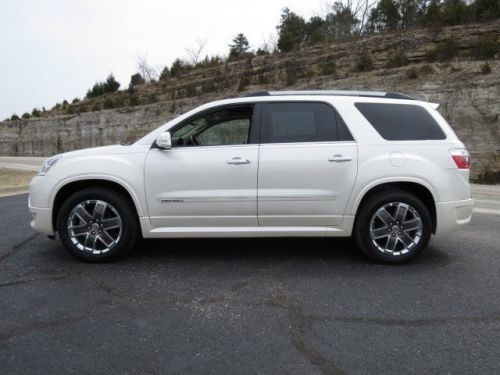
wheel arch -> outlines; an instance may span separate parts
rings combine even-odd
[[[429,210],[432,220],[432,233],[436,233],[437,223],[436,203],[437,199],[436,196],[432,188],[427,184],[417,181],[391,181],[389,182],[381,182],[368,187],[357,197],[354,208],[355,217],[357,217],[360,210],[363,206],[365,202],[369,200],[371,196],[381,191],[394,190],[401,190],[412,194],[419,198],[426,206]]]
[[[51,200],[50,207],[52,207],[52,227],[56,228],[57,215],[65,199],[66,199],[72,194],[82,189],[94,187],[100,187],[112,189],[121,193],[129,200],[129,202],[134,209],[138,217],[143,216],[140,203],[136,195],[130,186],[121,180],[98,177],[88,177],[88,178],[70,179],[65,181],[58,185],[53,194]]]

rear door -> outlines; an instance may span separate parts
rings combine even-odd
[[[344,123],[330,104],[319,102],[270,102],[262,105],[262,117],[258,179],[258,218],[260,226],[335,226],[341,223],[357,173],[357,146]]]

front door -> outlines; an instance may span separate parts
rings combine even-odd
[[[258,178],[258,218],[260,226],[335,226],[341,223],[357,174],[357,146],[347,128],[333,108],[329,104],[312,102],[290,103],[270,103],[263,105],[263,116]]]
[[[254,105],[242,105],[215,109],[189,119],[171,130],[173,149],[167,150],[151,149],[146,159],[145,172],[145,189],[151,223],[153,227],[187,227],[244,226],[257,226],[257,190],[258,144],[251,143],[251,131],[253,119]]]

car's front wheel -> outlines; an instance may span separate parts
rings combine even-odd
[[[100,262],[112,260],[122,256],[128,252],[136,242],[138,231],[138,226],[135,211],[125,196],[120,192],[104,188],[88,188],[75,193],[66,200],[59,210],[57,218],[57,231],[64,246],[74,255],[83,260],[91,262]]]
[[[397,264],[406,262],[412,259],[426,248],[431,235],[432,227],[432,220],[428,209],[420,199],[412,194],[402,191],[381,191],[371,196],[361,207],[355,222],[354,233],[354,238],[359,248],[370,258],[379,262]]]

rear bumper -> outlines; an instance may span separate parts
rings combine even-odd
[[[436,212],[437,220],[436,233],[440,233],[457,230],[470,222],[474,201],[472,198],[465,200],[436,203]]]
[[[36,207],[32,206],[30,201],[29,206],[29,210],[32,216],[32,219],[30,223],[31,227],[36,231],[43,234],[50,235],[54,235],[54,231],[52,225],[52,215],[51,208],[44,208]]]

